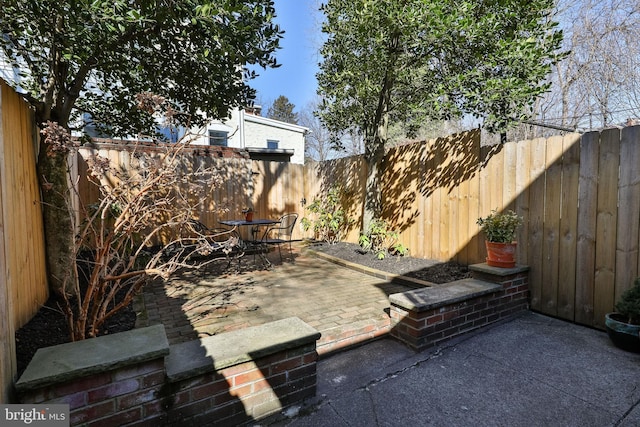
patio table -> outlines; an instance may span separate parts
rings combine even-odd
[[[281,221],[278,219],[253,219],[252,221],[248,221],[245,219],[233,219],[229,220],[219,220],[218,222],[221,224],[234,227],[253,226],[264,226],[277,224]],[[256,240],[255,238],[252,240]]]
[[[245,219],[232,219],[230,220],[218,220],[219,223],[227,226],[238,227],[253,227],[273,225],[279,223],[280,219],[253,219],[252,221],[248,221]],[[271,263],[266,256],[266,252],[267,250],[266,245],[263,244],[255,238],[253,230],[249,232],[252,236],[252,240],[245,240],[245,245],[249,250],[254,252],[254,259],[256,253],[259,255],[263,263],[267,268],[271,266]]]
[[[245,219],[234,219],[230,220],[219,220],[219,223],[230,226],[240,226],[263,225],[271,225],[279,223],[281,221],[278,219],[253,219],[252,221],[248,221]]]

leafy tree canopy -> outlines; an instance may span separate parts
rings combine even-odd
[[[136,94],[151,93],[172,101],[171,108],[178,112],[172,117],[179,125],[200,125],[206,118],[219,118],[227,115],[230,107],[246,103],[255,93],[245,82],[256,75],[242,67],[252,64],[268,67],[277,66],[273,53],[278,47],[281,31],[272,22],[275,12],[272,0],[154,0],[133,2],[126,0],[85,0],[71,1],[49,0],[3,0],[0,10],[0,45],[5,56],[19,72],[19,82],[14,82],[26,95],[35,109],[40,123],[50,119],[67,128],[76,115],[88,113],[98,122],[109,127],[110,133],[117,135],[136,134],[140,131],[151,131],[154,127],[153,118],[136,107]]]
[[[526,115],[535,98],[549,87],[545,80],[553,63],[557,58],[562,36],[550,18],[554,0],[329,0],[321,7],[326,16],[322,29],[327,38],[321,50],[323,61],[318,74],[319,94],[325,98],[318,115],[334,135],[354,127],[363,135],[367,168],[365,204],[363,214],[363,230],[382,214],[382,200],[379,178],[390,123],[403,123],[411,136],[426,119],[447,119],[473,114],[484,119],[484,125],[490,130],[501,130]]]
[[[557,60],[562,36],[549,17],[554,4],[552,0],[330,0],[321,7],[327,17],[322,30],[328,35],[321,52],[324,59],[318,75],[319,91],[327,99],[320,113],[323,120],[332,131],[341,131],[357,123],[368,144],[379,136],[380,126],[392,121],[405,122],[410,129],[416,129],[425,118],[448,119],[470,113],[483,118],[485,126],[492,130],[504,129],[512,122],[523,117],[536,97],[549,88],[545,80],[553,62]]]
[[[295,106],[289,101],[287,97],[280,95],[273,103],[269,108],[267,112],[267,117],[270,118],[288,123],[297,124],[298,122],[298,117],[294,110]]]
[[[277,67],[273,53],[278,47],[282,32],[272,22],[276,12],[271,0],[0,0],[0,63],[8,61],[18,75],[12,83],[35,108],[37,124],[43,128],[56,121],[64,129],[85,124],[76,119],[90,117],[111,136],[154,135],[157,116],[170,117],[172,126],[202,126],[206,120],[226,117],[231,107],[249,103],[255,92],[245,82],[256,76],[244,67],[251,65]],[[47,134],[40,146],[38,172],[43,188],[43,213],[50,284],[54,290],[67,292],[64,277],[74,273],[74,228],[67,210],[68,183],[66,157],[56,153]],[[155,111],[154,105],[162,106],[162,111]]]

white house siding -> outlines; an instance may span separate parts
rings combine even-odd
[[[245,147],[250,148],[267,148],[267,141],[270,140],[278,141],[278,150],[292,150],[294,154],[291,157],[291,163],[304,164],[304,148],[306,128],[258,116],[245,115],[244,129]]]
[[[198,132],[201,136],[191,144],[209,145],[208,130],[215,130],[227,132],[228,138],[227,143],[229,147],[240,148],[251,148],[268,149],[267,141],[271,140],[278,141],[278,150],[292,150],[293,154],[290,159],[290,163],[304,164],[305,133],[309,130],[304,127],[250,114],[235,109],[231,113],[231,117],[225,121],[212,121],[205,130]]]

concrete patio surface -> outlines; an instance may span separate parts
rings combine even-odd
[[[640,426],[640,354],[628,353],[613,346],[604,332],[528,312],[516,318],[452,340],[439,347],[417,353],[392,339],[382,339],[349,351],[336,354],[319,362],[317,397],[296,411],[288,411],[292,419],[271,423],[275,426],[446,426],[565,427]]]

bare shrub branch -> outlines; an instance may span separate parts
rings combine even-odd
[[[64,312],[69,325],[71,340],[75,341],[96,336],[106,320],[127,306],[149,280],[155,277],[166,279],[181,268],[199,268],[218,259],[241,253],[240,241],[233,230],[210,233],[194,229],[193,224],[195,213],[200,211],[204,203],[211,203],[211,192],[222,184],[222,177],[218,170],[199,163],[183,152],[187,144],[165,144],[163,152],[151,152],[135,144],[128,167],[114,164],[95,153],[86,159],[88,167],[87,179],[99,188],[100,196],[98,202],[90,206],[69,207],[71,217],[77,222],[74,246],[76,275],[67,275],[64,286],[57,290],[62,296]],[[43,134],[59,150],[66,150],[72,155],[77,155],[77,144],[70,138],[60,133],[60,128],[52,123]],[[79,194],[79,181],[70,179],[69,199]],[[72,176],[70,167],[67,172]]]

